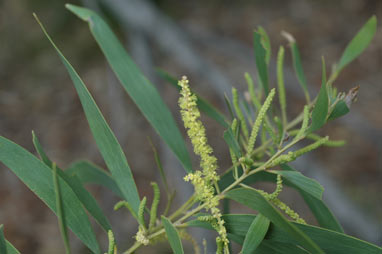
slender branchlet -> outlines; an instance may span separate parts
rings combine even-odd
[[[329,138],[330,137],[326,136],[309,145],[294,152],[296,156],[297,157],[298,157],[313,150],[326,143],[329,139]]]
[[[149,226],[149,230],[153,228],[157,219],[157,210],[160,198],[160,191],[157,183],[153,182],[151,184],[153,188],[153,191],[154,195],[150,211],[150,217]]]
[[[215,196],[215,188],[218,178],[216,170],[217,170],[217,159],[212,154],[212,148],[208,145],[204,127],[199,119],[200,113],[196,105],[196,95],[192,94],[188,84],[189,82],[184,75],[178,83],[181,88],[181,95],[179,102],[183,123],[188,130],[187,132],[193,145],[195,153],[201,157],[201,163],[200,163],[202,170],[198,170],[193,173],[188,174],[184,179],[187,181],[191,181],[194,186],[197,199],[205,203],[206,209],[210,211],[213,217],[216,219],[219,226],[218,233],[220,238],[227,247],[229,242],[228,239],[227,234],[222,215],[218,207],[219,203],[219,196]]]
[[[324,144],[328,141],[328,136],[322,138],[311,144],[307,146],[296,151],[292,152],[291,151],[286,154],[283,154],[278,157],[266,166],[269,168],[282,164],[284,164],[293,161],[297,158],[304,154],[313,150]]]
[[[255,142],[256,142],[256,138],[257,136],[263,120],[269,107],[270,107],[272,101],[275,94],[275,89],[272,89],[269,94],[260,110],[256,119],[253,127],[251,133],[248,144],[248,146],[247,150],[248,154],[251,154],[254,148]]]
[[[346,141],[344,140],[328,140],[323,144],[324,146],[333,147],[340,147],[345,145],[346,143]],[[310,133],[306,135],[306,138],[309,139],[316,141],[317,141],[324,138],[314,133]],[[287,133],[291,136],[295,136],[300,131],[298,130],[293,130]]]
[[[232,100],[235,112],[237,116],[240,121],[243,132],[245,138],[248,139],[249,135],[249,133],[246,121],[243,113],[240,107],[239,103],[238,94],[236,88],[232,88],[232,94],[233,100]]]

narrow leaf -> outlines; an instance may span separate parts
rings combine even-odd
[[[149,122],[168,145],[182,164],[187,172],[191,172],[192,169],[191,162],[184,140],[169,110],[157,90],[142,73],[130,57],[110,28],[98,15],[89,9],[78,7],[67,3],[66,8],[88,23],[92,34],[103,52],[114,72],[127,92]],[[136,201],[130,203],[133,207],[137,206]],[[129,185],[126,181],[123,185],[128,186]],[[120,185],[121,190],[124,191]]]
[[[258,77],[261,84],[264,90],[265,94],[265,96],[268,96],[269,90],[269,83],[268,70],[266,62],[266,51],[263,46],[261,42],[261,35],[260,33],[255,31],[254,34],[254,49],[255,59]]]
[[[254,252],[263,240],[265,235],[268,230],[270,222],[266,217],[260,214],[258,214],[251,224],[246,235],[243,245],[242,249],[242,253],[245,254],[250,254]]]
[[[4,235],[3,228],[4,228],[3,225],[0,225],[0,253],[4,254],[8,254],[6,242]]]
[[[66,220],[65,211],[66,208],[64,208],[62,199],[60,185],[58,177],[57,172],[56,164],[54,162],[52,166],[53,172],[53,180],[55,193],[56,203],[57,216],[58,218],[60,231],[62,236],[65,248],[65,252],[69,254],[71,253],[70,248],[69,238],[68,236]]]
[[[376,32],[377,26],[377,20],[375,15],[373,16],[372,16],[360,30],[347,46],[336,68],[337,75],[343,68],[361,54],[367,47],[370,43],[374,36]]]
[[[261,36],[261,42],[266,52],[265,57],[265,59],[268,66],[270,61],[271,55],[271,47],[270,40],[268,35],[263,27],[259,26],[258,28],[258,32]]]
[[[377,254],[382,253],[382,248],[375,245],[353,237],[345,234],[322,228],[310,225],[305,225],[293,222],[291,223],[303,232],[308,236],[324,250],[326,254],[345,254],[349,253],[366,254]],[[252,214],[226,214],[221,218],[225,221],[225,225],[230,239],[235,241],[240,244],[243,244],[244,240],[249,228],[256,216]],[[259,249],[267,242],[291,245],[299,245],[299,243],[284,230],[278,226],[272,223],[269,228],[268,232],[258,249]],[[187,226],[194,227],[200,227],[211,230],[214,230],[208,222],[192,220],[187,222]]]
[[[309,254],[309,252],[308,252],[297,245],[293,244],[285,243],[281,243],[276,241],[268,240],[264,240],[256,250],[253,254],[271,254],[269,253],[276,254]]]
[[[81,102],[91,130],[101,154],[119,187],[122,192],[124,197],[132,207],[135,212],[137,212],[140,200],[130,167],[129,166],[123,151],[115,136],[106,122],[103,116],[91,95],[82,80],[74,69],[54,43],[40,22],[41,28],[52,45],[54,47],[62,62],[66,68],[71,78],[76,89]]]
[[[194,93],[197,97],[197,105],[200,111],[204,113],[209,117],[214,120],[222,126],[226,128],[228,128],[228,124],[225,116],[215,107],[206,100],[204,99],[199,95],[193,91]],[[178,90],[180,91],[181,87],[178,84],[178,80],[163,70],[157,68],[157,72],[161,77]]]
[[[183,248],[180,237],[176,229],[173,225],[166,217],[162,216],[162,222],[166,232],[170,245],[175,254],[182,254],[184,253]]]
[[[70,186],[84,207],[94,218],[97,222],[106,232],[111,229],[110,223],[102,211],[94,197],[86,190],[77,175],[74,174],[70,175],[68,171],[64,171],[57,166],[57,172],[60,177]],[[38,153],[40,157],[45,164],[52,169],[54,164],[52,162],[45,153],[37,137],[34,132],[32,132],[33,142]]]
[[[295,226],[307,235],[324,250],[326,254],[347,254],[351,253],[364,254],[378,254],[382,253],[382,248],[375,245],[367,242],[348,235],[317,227],[316,226],[299,224],[295,223]],[[285,243],[298,243],[293,239],[284,231],[278,227],[271,227],[268,235],[267,233],[267,238],[280,242]]]
[[[41,145],[34,131],[32,131],[32,141],[37,152],[41,159],[48,167],[52,168],[53,164],[52,162],[46,154]]]
[[[308,250],[313,253],[324,253],[310,238],[289,221],[258,192],[252,189],[239,188],[230,191],[226,193],[226,197],[234,200],[254,210],[258,211],[265,216],[277,226],[281,228],[286,232],[302,246]]]
[[[224,132],[223,136],[225,141],[232,150],[237,158],[240,158],[241,156],[240,147],[238,141],[237,141],[231,128],[229,128]]]
[[[322,83],[320,91],[316,102],[312,113],[312,123],[309,129],[308,128],[308,132],[313,132],[317,130],[323,126],[326,122],[328,111],[329,104],[329,100],[327,91],[326,78],[326,68],[324,59],[322,57]]]
[[[117,184],[107,171],[104,170],[99,167],[88,161],[78,161],[68,166],[70,167],[64,171],[69,175],[76,175],[83,184],[95,184],[100,185],[112,191],[116,195],[121,198],[123,198],[123,195]]]
[[[56,213],[55,194],[53,182],[53,174],[51,169],[30,153],[18,145],[3,137],[0,137],[0,161],[6,166],[30,189],[43,201],[44,201],[51,210]],[[78,238],[95,253],[101,253],[94,233],[91,227],[88,217],[76,195],[63,179],[60,183],[62,194],[63,206],[67,208],[66,212],[67,220],[67,224]]]
[[[300,54],[297,44],[295,40],[292,35],[284,31],[283,30],[282,34],[289,42],[290,44],[293,62],[293,66],[299,83],[303,90],[308,104],[310,103],[310,98],[307,86],[307,82],[306,79],[302,65]]]

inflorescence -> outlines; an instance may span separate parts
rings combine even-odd
[[[212,149],[207,142],[205,129],[201,121],[199,120],[200,112],[197,107],[197,99],[196,95],[192,93],[189,86],[187,77],[183,76],[181,80],[178,83],[181,88],[179,103],[181,110],[182,119],[187,130],[187,133],[193,145],[195,154],[199,155],[201,159],[200,165],[201,169],[189,174],[184,177],[184,181],[190,181],[194,186],[196,195],[199,200],[206,204],[206,208],[211,212],[212,216],[216,221],[216,229],[219,235],[216,240],[219,245],[223,245],[225,250],[227,247],[229,242],[226,230],[219,207],[219,197],[215,195],[214,185],[219,179],[216,171],[217,169],[217,161],[216,157],[212,155],[213,150]]]

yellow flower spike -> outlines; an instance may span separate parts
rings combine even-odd
[[[197,107],[197,98],[191,91],[189,86],[187,77],[183,76],[181,80],[178,83],[181,88],[179,103],[181,110],[181,116],[194,149],[195,154],[199,155],[201,159],[200,166],[202,171],[199,170],[184,177],[184,181],[190,181],[194,186],[195,192],[198,199],[206,204],[206,209],[211,211],[212,217],[216,219],[216,230],[219,234],[219,242],[223,242],[225,249],[229,241],[228,241],[226,229],[224,225],[224,220],[221,219],[222,215],[220,211],[217,207],[219,204],[219,198],[215,194],[214,184],[216,184],[219,179],[217,172],[217,159],[212,155],[213,149],[208,145],[204,126],[199,119],[200,113]]]
[[[266,113],[272,102],[273,98],[275,94],[275,89],[272,89],[269,94],[260,110],[256,119],[253,127],[251,133],[248,143],[248,154],[249,156],[252,152],[253,151],[257,136],[262,123],[264,118],[265,118]]]

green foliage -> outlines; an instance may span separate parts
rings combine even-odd
[[[243,243],[242,253],[245,254],[249,254],[253,253],[263,240],[268,230],[270,223],[270,221],[264,216],[260,214],[258,214],[251,224],[246,235],[245,239]]]
[[[155,87],[149,81],[141,72],[135,64],[109,27],[97,14],[87,9],[68,4],[65,6],[83,20],[89,23],[90,30],[105,56],[114,72],[127,92],[131,97],[143,114],[165,142],[166,142],[182,164],[187,172],[191,172],[191,161],[183,139],[177,126],[169,110],[163,101]]]
[[[266,31],[260,26],[254,33],[254,49],[258,80],[262,91],[257,90],[249,74],[245,73],[249,96],[248,101],[241,99],[236,89],[232,87],[233,99],[224,98],[230,112],[230,117],[226,117],[217,109],[194,92],[190,86],[187,78],[183,77],[179,82],[164,71],[159,71],[160,75],[180,90],[181,96],[179,102],[182,118],[195,152],[201,159],[200,170],[192,171],[190,159],[185,143],[174,120],[155,87],[145,78],[106,23],[94,11],[68,4],[68,9],[89,24],[90,30],[120,82],[149,122],[177,157],[188,174],[184,179],[193,183],[195,192],[187,201],[167,217],[175,192],[170,191],[165,172],[158,153],[152,144],[155,160],[158,166],[167,198],[166,209],[159,211],[160,191],[158,183],[153,183],[153,201],[148,209],[146,196],[141,200],[130,168],[121,147],[91,95],[77,73],[53,42],[41,24],[41,28],[57,53],[69,74],[79,97],[94,138],[110,173],[87,161],[74,162],[66,171],[61,169],[48,157],[34,132],[33,142],[41,161],[21,147],[5,138],[0,136],[0,160],[57,215],[64,242],[66,253],[70,253],[70,243],[68,237],[67,226],[94,253],[102,253],[99,246],[85,209],[105,231],[109,240],[107,254],[117,254],[117,248],[110,224],[92,195],[84,187],[88,184],[96,184],[109,189],[122,200],[115,205],[115,210],[125,207],[138,222],[134,243],[123,254],[135,253],[138,248],[167,239],[174,253],[184,253],[181,239],[191,241],[197,253],[198,247],[192,237],[185,230],[189,227],[200,227],[217,231],[216,248],[218,254],[232,253],[230,242],[236,242],[242,246],[242,253],[369,253],[376,254],[382,252],[380,247],[346,235],[337,220],[322,200],[323,188],[317,181],[305,176],[286,164],[324,145],[334,147],[344,145],[343,141],[331,140],[326,136],[322,137],[314,133],[331,120],[349,113],[350,105],[357,93],[358,88],[354,88],[348,93],[337,93],[333,84],[341,70],[363,52],[374,36],[376,28],[376,18],[372,17],[348,45],[334,71],[327,80],[325,62],[322,63],[322,79],[320,91],[316,98],[311,100],[296,41],[290,34],[283,32],[290,44],[294,69],[307,101],[300,115],[288,122],[284,77],[284,48],[280,46],[277,57],[277,86],[280,109],[276,108],[273,102],[276,91],[271,85],[268,70],[271,60],[271,43]],[[200,120],[200,110],[226,129],[223,136],[231,156],[232,166],[219,175],[217,159],[208,143],[204,125]],[[284,185],[297,190],[315,217],[320,227],[307,225],[304,219],[279,198]],[[247,206],[259,215],[225,214],[235,202]],[[5,239],[2,224],[0,230],[0,253],[20,253]],[[257,182],[269,182],[275,184],[275,192],[269,193],[251,186]],[[310,144],[295,150],[295,145],[306,138],[314,141]],[[145,214],[149,214],[149,224],[145,223]],[[224,200],[224,210],[219,208]],[[299,130],[293,128],[301,123]]]
[[[4,235],[3,228],[5,227],[2,225],[0,225],[0,253],[8,254],[6,253],[8,253],[7,249],[6,242]]]
[[[175,254],[182,254],[184,253],[183,248],[179,234],[175,227],[171,222],[171,221],[166,218],[167,217],[162,216],[162,222],[171,247]]]

